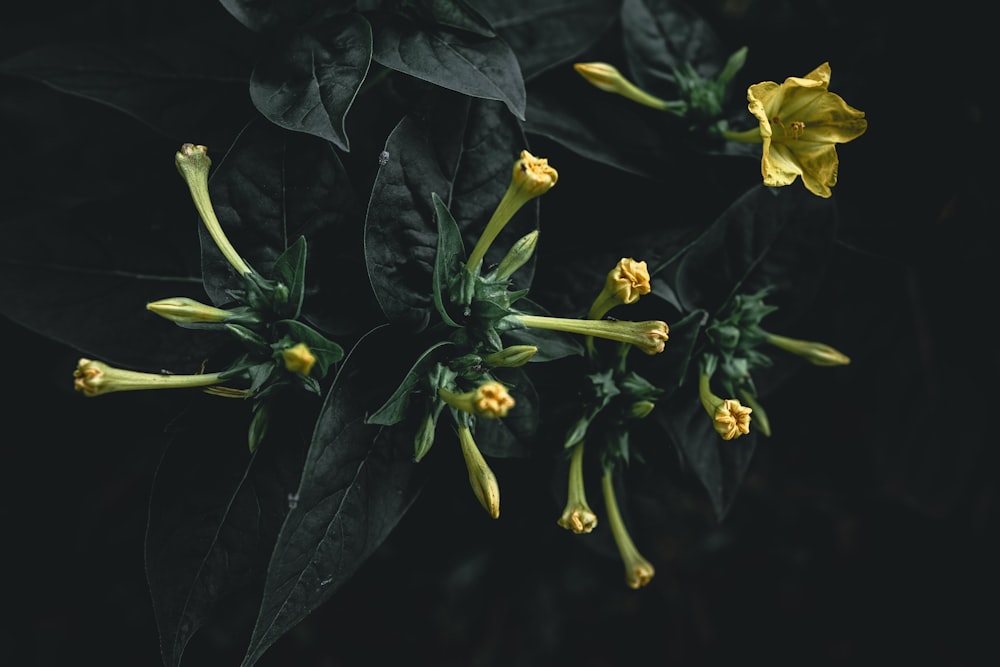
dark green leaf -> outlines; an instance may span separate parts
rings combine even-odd
[[[730,509],[744,478],[756,447],[757,434],[752,427],[749,434],[727,441],[722,439],[713,429],[712,420],[699,401],[697,395],[672,399],[665,410],[656,410],[654,414],[707,492],[717,519],[721,521]]]
[[[370,280],[381,309],[390,322],[418,332],[428,325],[432,311],[433,271],[437,249],[437,235],[431,193],[438,193],[459,225],[466,247],[472,248],[507,188],[513,166],[526,144],[517,121],[497,102],[469,99],[442,90],[421,113],[405,117],[392,132],[386,144],[387,159],[375,178],[365,226],[365,254]],[[515,216],[488,250],[485,261],[497,264],[516,240],[538,226],[538,207],[530,202]],[[532,279],[534,260],[513,274],[515,286],[527,287]]]
[[[368,71],[371,59],[372,41],[371,28],[366,19],[358,14],[345,14],[319,19],[299,27],[286,42],[264,55],[254,68],[250,83],[250,95],[256,108],[273,123],[290,130],[312,134],[330,141],[343,150],[349,150],[349,141],[345,125],[346,116]]]
[[[638,86],[649,93],[671,100],[677,99],[677,89],[674,71],[690,63],[703,78],[716,78],[730,54],[723,50],[721,41],[708,22],[689,6],[676,0],[623,0],[621,14],[621,27],[626,63],[619,64],[619,68]]]
[[[526,102],[524,83],[516,56],[509,46],[500,38],[487,38],[463,32],[454,32],[446,29],[432,30],[401,20],[374,25],[374,44],[373,59],[383,66],[468,96],[503,102],[516,118],[523,120]]]
[[[246,127],[230,151],[218,162],[209,184],[214,205],[222,227],[239,254],[263,276],[271,278],[277,258],[302,236],[308,248],[302,318],[331,336],[358,333],[372,327],[378,313],[366,285],[356,279],[364,274],[363,259],[357,251],[363,230],[361,209],[352,184],[331,144],[311,135],[287,131],[259,119]],[[201,225],[203,270],[207,290],[215,304],[230,302],[230,292],[242,290],[242,284]]]
[[[474,0],[473,4],[483,13],[502,38],[511,46],[519,61],[524,79],[528,80],[547,70],[567,63],[598,41],[601,36],[607,32],[619,15],[621,0]]]
[[[108,106],[136,119],[180,144],[185,141],[204,143],[221,136],[231,137],[233,128],[239,126],[252,110],[246,98],[249,64],[249,46],[242,31],[234,30],[231,21],[212,20],[204,23],[198,22],[163,37],[121,36],[113,40],[52,43],[18,55],[0,63],[0,72],[37,80],[54,89]]]
[[[189,640],[203,625],[234,611],[230,606],[255,595],[263,582],[266,564],[298,478],[317,403],[300,401],[283,403],[272,411],[267,437],[252,456],[246,444],[251,411],[245,402],[201,395],[170,427],[170,443],[158,467],[151,496],[145,547],[147,577],[160,636],[163,661],[167,667],[178,667]]]
[[[455,318],[451,317],[448,311],[449,306],[455,307],[448,286],[461,281],[461,275],[455,272],[466,272],[464,267],[466,255],[461,233],[458,226],[447,207],[436,193],[432,193],[432,197],[437,225],[437,242],[433,278],[433,295],[435,307],[445,322],[451,326],[460,326]]]
[[[470,32],[483,37],[494,37],[495,33],[489,22],[478,12],[463,0],[423,0],[427,7],[433,20],[440,25]]]
[[[223,7],[242,24],[254,31],[278,30],[291,25],[296,25],[307,19],[321,7],[329,11],[344,11],[354,4],[353,0],[219,0]]]
[[[305,237],[301,236],[276,259],[271,272],[275,280],[281,282],[288,290],[287,312],[286,317],[293,319],[297,318],[301,310],[305,287],[305,272],[307,256],[307,245]]]
[[[406,417],[410,399],[416,393],[421,393],[420,384],[431,372],[435,364],[443,361],[442,348],[446,346],[452,346],[451,342],[443,341],[435,344],[423,352],[407,373],[403,380],[387,401],[366,419],[366,423],[390,426],[400,422]]]
[[[373,379],[371,370],[384,362],[386,346],[392,345],[397,333],[384,326],[365,336],[347,357],[323,406],[304,465],[295,503],[285,518],[269,564],[260,611],[242,667],[252,667],[273,643],[337,591],[381,544],[420,493],[423,478],[420,464],[413,463],[413,443],[400,440],[393,429],[364,423],[366,413],[382,388]]]

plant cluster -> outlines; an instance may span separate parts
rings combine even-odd
[[[199,217],[202,295],[161,294],[143,305],[191,335],[190,355],[178,353],[166,372],[163,359],[146,359],[144,370],[103,360],[120,352],[93,343],[73,374],[75,389],[89,397],[134,390],[196,389],[195,408],[178,418],[165,472],[199,464],[181,452],[219,446],[216,429],[200,429],[216,401],[243,401],[247,419],[228,425],[227,465],[239,474],[192,494],[167,473],[158,477],[149,518],[147,565],[165,665],[179,665],[188,641],[234,591],[257,586],[262,598],[243,666],[251,667],[275,642],[331,596],[381,544],[415,501],[439,457],[463,456],[473,496],[492,519],[500,518],[502,481],[489,465],[494,458],[522,458],[525,465],[552,465],[565,490],[552,524],[582,536],[608,529],[620,556],[627,586],[640,589],[655,576],[656,563],[642,554],[642,538],[628,528],[629,471],[648,465],[701,482],[719,520],[732,504],[759,437],[771,435],[766,392],[795,373],[767,375],[777,367],[844,365],[850,358],[826,343],[799,339],[764,320],[775,312],[793,314],[807,305],[836,237],[837,146],[865,133],[865,116],[830,90],[831,66],[825,62],[803,76],[737,85],[752,48],[724,49],[708,23],[686,5],[670,0],[590,0],[572,5],[484,0],[308,0],[292,3],[220,0],[229,15],[257,38],[247,82],[255,113],[219,158],[195,137],[177,149],[174,162]],[[761,178],[710,220],[661,218],[644,236],[620,235],[635,246],[626,256],[581,251],[564,270],[573,279],[557,285],[546,248],[573,248],[583,234],[616,235],[623,221],[549,238],[543,210],[570,177],[534,151],[536,139],[655,183],[685,165],[735,161]],[[357,159],[355,144],[378,147],[377,159]],[[39,77],[28,58],[4,68]],[[621,219],[646,215],[619,200]],[[314,409],[300,398],[321,397]]]

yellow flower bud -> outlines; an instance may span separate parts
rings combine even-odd
[[[302,341],[293,346],[282,350],[282,355],[286,369],[291,372],[299,374],[304,376],[308,376],[316,362],[316,358],[307,345]]]
[[[495,475],[489,467],[477,446],[473,438],[471,431],[466,424],[458,423],[458,432],[461,449],[468,471],[470,484],[476,497],[492,518],[499,519],[500,507],[500,497],[499,486]]]
[[[643,295],[651,292],[650,278],[645,261],[637,261],[632,258],[622,258],[612,270],[608,272],[603,290],[595,300],[588,313],[588,319],[601,319],[609,310],[618,305],[626,305],[634,303]]]
[[[767,334],[765,341],[779,348],[797,355],[818,366],[831,366],[846,365],[850,363],[850,358],[832,347],[823,343],[810,341],[799,340],[773,334]]]
[[[164,318],[179,324],[212,323],[223,323],[232,315],[229,311],[210,306],[186,297],[173,297],[152,302],[147,304],[146,309]]]
[[[515,243],[498,265],[496,271],[496,277],[499,279],[505,279],[510,277],[515,271],[528,262],[534,252],[537,242],[539,234],[539,230],[534,230],[524,236]]]
[[[558,179],[558,172],[548,164],[547,159],[535,157],[526,150],[522,150],[519,159],[513,164],[512,177],[507,189],[472,251],[466,263],[466,268],[471,271],[475,270],[482,260],[491,244],[517,211],[530,200],[544,194],[554,186]]]
[[[637,103],[659,110],[664,110],[669,107],[669,103],[642,90],[623,76],[619,70],[610,64],[601,62],[592,62],[588,63],[575,63],[572,67],[592,85],[603,91],[620,95]]]
[[[88,398],[114,392],[159,389],[205,387],[222,382],[220,373],[184,375],[157,374],[133,371],[116,368],[102,362],[81,358],[74,373],[74,389]]]
[[[614,490],[613,475],[611,469],[605,469],[602,478],[602,490],[609,522],[614,540],[618,549],[624,565],[626,584],[633,589],[637,589],[649,583],[655,574],[655,570],[653,566],[637,549],[623,521]]]

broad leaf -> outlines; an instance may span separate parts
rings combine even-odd
[[[370,281],[381,309],[388,321],[414,331],[423,330],[431,321],[434,264],[437,250],[437,234],[431,194],[438,193],[460,227],[467,248],[472,248],[510,183],[512,167],[527,143],[517,123],[499,103],[468,98],[443,92],[423,112],[405,117],[392,132],[386,144],[386,157],[375,179],[365,225],[365,253]],[[486,266],[500,261],[515,240],[537,227],[538,211],[537,202],[526,205],[498,236],[485,257]],[[534,265],[533,260],[513,274],[514,289],[530,285]]]
[[[459,326],[458,322],[449,314],[449,308],[455,308],[448,287],[454,282],[451,278],[458,278],[464,270],[466,255],[463,240],[458,226],[447,207],[436,193],[432,193],[438,235],[433,277],[433,296],[436,309],[443,320],[450,326]]]
[[[523,80],[517,58],[509,46],[502,39],[482,37],[463,31],[452,31],[445,28],[433,30],[400,19],[374,25],[374,59],[383,66],[469,96],[503,102],[511,113],[520,120],[524,119],[526,97]]]
[[[372,382],[372,369],[386,362],[385,347],[391,345],[397,333],[384,325],[361,339],[345,361],[324,404],[316,426],[295,497],[297,503],[291,508],[282,526],[268,568],[262,603],[243,666],[252,667],[273,643],[324,602],[348,580],[385,539],[416,498],[422,486],[422,470],[412,459],[412,443],[394,438],[394,430],[364,423],[366,414],[383,389],[378,382]]]
[[[502,38],[511,46],[519,61],[524,79],[529,80],[547,70],[567,63],[597,42],[610,28],[618,17],[622,0],[476,0],[472,3],[483,13]]]
[[[749,434],[727,441],[722,439],[712,428],[712,419],[695,396],[677,396],[665,410],[657,410],[654,414],[684,458],[692,471],[704,486],[710,498],[717,519],[721,521],[730,509],[744,478],[756,448],[757,434],[752,428]]]
[[[233,132],[253,112],[245,97],[249,68],[249,45],[242,30],[235,30],[230,20],[197,21],[183,30],[170,31],[169,36],[127,36],[113,40],[52,43],[18,55],[0,63],[0,72],[34,79],[57,90],[105,105],[134,118],[178,142],[189,141],[204,143],[233,138]]]
[[[332,335],[359,333],[374,325],[377,315],[369,290],[356,278],[365,274],[358,248],[364,226],[353,186],[331,144],[311,135],[286,131],[260,119],[249,124],[229,152],[219,160],[209,182],[213,203],[223,229],[237,251],[257,271],[271,279],[275,261],[300,237],[304,237],[308,249],[302,317]],[[216,305],[231,302],[231,292],[243,290],[242,283],[201,226],[203,271],[208,292]]]
[[[247,429],[251,415],[248,404],[205,395],[191,405],[170,427],[170,442],[158,468],[151,496],[145,548],[147,575],[161,641],[162,658],[166,667],[177,667],[191,638],[202,626],[228,611],[232,601],[256,597],[263,582],[266,565],[282,520],[289,507],[308,440],[308,426],[319,401],[282,401],[271,412],[271,424],[261,445],[252,456],[247,450]]]
[[[254,68],[250,83],[250,95],[256,108],[273,123],[290,130],[312,134],[330,141],[343,150],[349,150],[349,142],[345,126],[346,116],[367,74],[371,58],[372,43],[371,28],[366,19],[357,13],[322,18],[299,27],[288,40],[264,55]]]

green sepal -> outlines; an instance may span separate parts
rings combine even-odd
[[[664,390],[655,386],[644,378],[634,372],[630,371],[623,376],[619,382],[619,387],[624,395],[625,395],[633,402],[639,400],[645,400],[654,402],[663,395]]]
[[[260,357],[269,356],[270,350],[270,345],[262,336],[245,326],[228,323],[224,326],[228,331],[243,343],[250,353]]]
[[[461,326],[458,322],[447,310],[447,302],[456,303],[460,306],[468,306],[472,296],[467,300],[464,291],[457,295],[453,291],[454,286],[463,284],[463,273],[469,273],[464,269],[465,255],[464,244],[459,227],[444,202],[436,193],[432,193],[432,199],[435,211],[438,233],[432,284],[434,305],[445,323],[453,327]]]
[[[277,290],[283,303],[274,303],[273,310],[275,316],[290,319],[295,319],[299,317],[305,293],[305,271],[307,255],[307,245],[305,236],[301,236],[276,259],[272,268],[272,274],[277,283],[285,287],[285,291]]]
[[[412,366],[398,387],[384,404],[365,419],[365,423],[390,426],[400,422],[404,419],[411,399],[422,381],[426,379],[428,373],[439,372],[435,367],[440,365],[438,361],[443,347],[453,345],[450,341],[441,341],[426,349]]]
[[[320,380],[326,375],[330,367],[344,359],[344,350],[339,344],[326,338],[311,327],[297,320],[282,320],[275,323],[274,327],[275,333],[279,336],[279,340],[274,347],[275,354],[280,354],[280,351],[299,342],[305,343],[316,358],[316,363],[311,374]]]
[[[248,430],[248,446],[251,453],[255,452],[267,433],[270,421],[270,408],[268,403],[259,400],[253,402],[252,412],[252,416]]]

